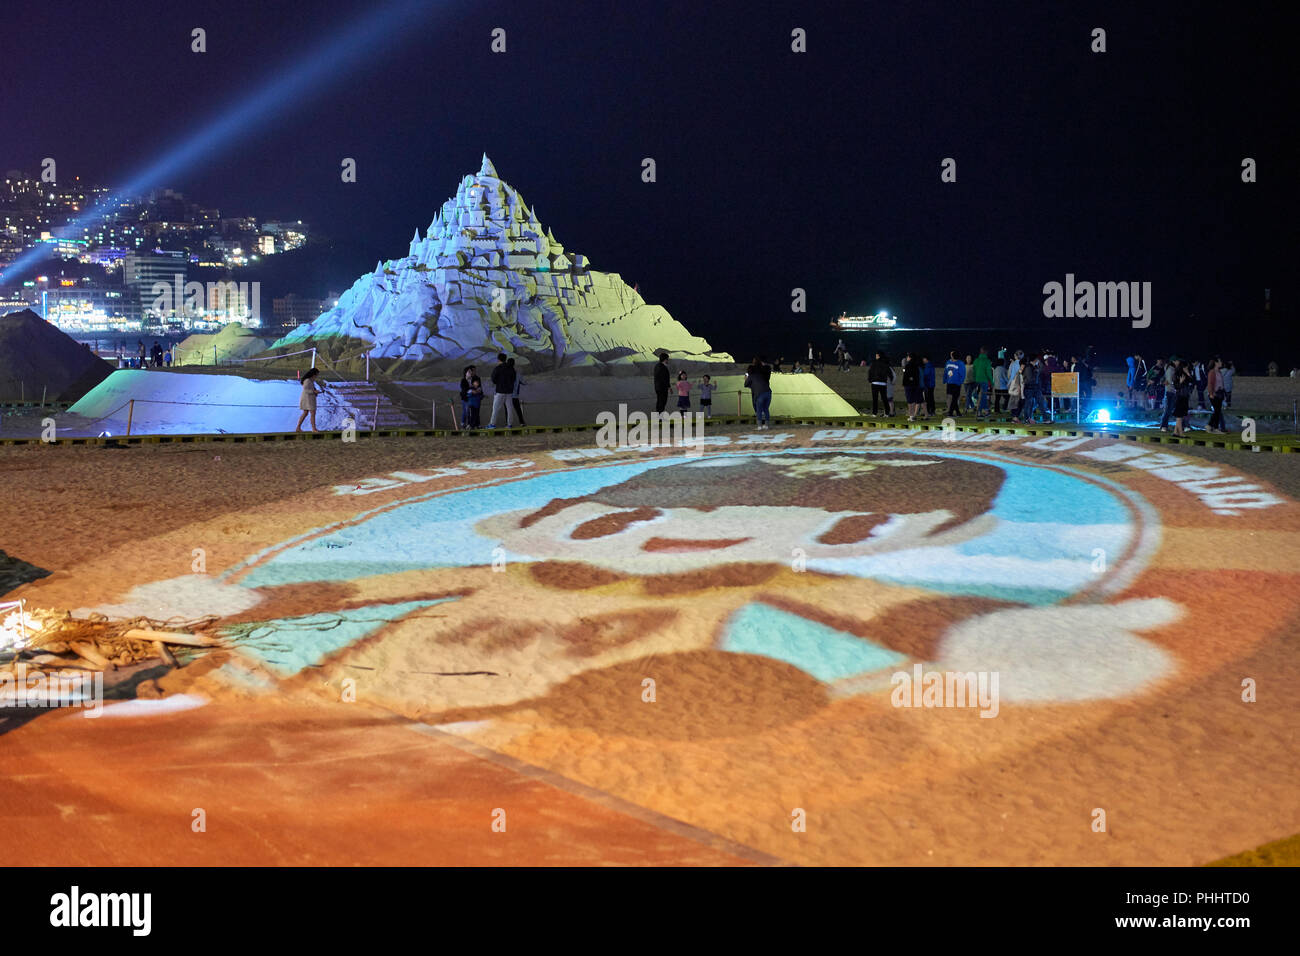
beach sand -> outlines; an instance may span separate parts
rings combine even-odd
[[[10,491],[0,508],[4,551],[51,573],[4,596],[44,607],[197,618],[213,612],[236,642],[155,680],[148,696],[201,701],[193,709],[85,720],[77,713],[51,712],[0,734],[0,812],[12,822],[40,825],[53,839],[0,851],[5,863],[486,863],[1199,865],[1300,832],[1293,782],[1299,770],[1296,638],[1300,615],[1300,508],[1286,496],[1299,469],[1282,456],[1176,453],[1182,459],[1248,475],[1258,461],[1277,506],[1231,516],[1213,514],[1195,494],[1147,470],[1085,460],[1073,450],[972,445],[969,454],[1113,483],[1140,496],[1153,540],[1109,560],[1136,575],[1116,591],[1071,600],[1092,607],[1161,599],[1178,613],[1140,633],[1146,649],[1171,666],[1137,688],[1101,693],[1084,657],[1092,646],[1066,626],[1047,635],[1063,663],[1040,700],[1005,699],[996,720],[968,708],[892,707],[885,669],[857,684],[808,672],[833,666],[842,643],[794,660],[725,648],[718,636],[739,611],[759,605],[876,649],[882,660],[939,666],[962,625],[1021,606],[1011,595],[941,595],[926,587],[804,570],[777,561],[724,563],[688,573],[637,575],[570,560],[500,562],[486,548],[458,568],[411,567],[295,583],[297,542],[365,541],[366,518],[475,487],[586,466],[548,453],[593,446],[593,432],[560,435],[223,445],[0,449],[0,470]],[[400,607],[341,643],[324,630],[258,632],[261,624]],[[269,568],[290,568],[280,583],[246,586]],[[489,826],[496,808],[507,811],[509,840]],[[194,807],[208,812],[207,835],[189,830]],[[785,446],[810,445],[812,429],[791,429]],[[737,427],[715,431],[739,444],[752,431]],[[1242,701],[1243,679],[1258,683],[1257,701]]]

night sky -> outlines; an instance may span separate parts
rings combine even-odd
[[[378,41],[337,59],[311,89],[238,126],[219,149],[160,183],[227,214],[302,220],[336,240],[333,288],[343,289],[382,258],[398,257],[485,152],[566,246],[623,277],[720,350],[793,355],[810,337],[826,343],[830,316],[888,309],[906,326],[989,330],[953,337],[954,343],[1143,350],[1147,353],[1211,349],[1298,364],[1295,58],[1281,5],[990,3],[585,3],[402,3],[362,2],[92,2],[7,5],[0,68],[0,167],[38,171],[42,157],[56,157],[60,173],[117,186],[277,76],[298,68],[323,40],[379,20]],[[1140,332],[1123,319],[1049,320],[1042,317],[1043,284],[1071,273],[1091,281],[1152,281],[1153,324]],[[207,30],[208,53],[190,52],[190,30]],[[340,182],[342,158],[357,159],[358,182]],[[1107,53],[1090,52],[1092,28],[1107,30]],[[1258,161],[1258,183],[1241,182],[1241,160]],[[957,160],[957,183],[939,181],[944,157]],[[507,53],[489,50],[494,27],[507,30]],[[642,158],[655,158],[658,182],[641,182]],[[789,308],[794,287],[808,291],[805,315]],[[807,54],[790,51],[795,27],[807,30]],[[326,288],[269,290],[324,295]]]

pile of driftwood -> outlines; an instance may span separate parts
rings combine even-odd
[[[99,671],[110,670],[155,658],[170,666],[177,665],[172,647],[206,648],[220,646],[221,642],[200,632],[215,619],[209,618],[184,623],[181,629],[143,617],[122,621],[111,621],[102,614],[93,614],[86,618],[74,618],[70,614],[34,609],[28,611],[23,622],[26,635],[25,646],[15,654],[10,666],[19,662],[46,668],[72,667]]]

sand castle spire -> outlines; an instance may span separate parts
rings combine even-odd
[[[495,178],[499,178],[497,173],[492,163],[486,153],[482,153],[482,162],[478,174],[480,176],[487,176]]]

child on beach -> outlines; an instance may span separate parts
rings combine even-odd
[[[678,397],[677,402],[677,408],[682,411],[689,412],[691,406],[690,399],[690,394],[691,384],[688,380],[686,371],[679,372],[676,385]]]
[[[711,378],[708,374],[704,374],[700,386],[700,405],[702,410],[706,417],[711,417],[711,397],[714,387],[711,382]]]
[[[466,427],[476,429],[480,427],[480,410],[484,392],[481,380],[478,375],[472,375],[469,381],[469,387],[467,391],[467,401],[468,417]]]

